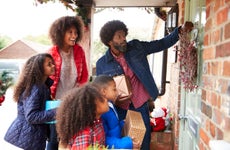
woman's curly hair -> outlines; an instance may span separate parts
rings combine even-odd
[[[54,61],[51,55],[47,53],[43,53],[32,56],[28,59],[24,65],[24,66],[23,70],[22,70],[16,85],[15,84],[13,97],[16,102],[20,101],[19,100],[19,97],[23,94],[24,98],[25,97],[29,96],[33,86],[35,85],[39,85],[43,84],[44,72],[44,63],[46,58],[50,58]]]
[[[78,36],[76,40],[76,42],[80,41],[82,39],[83,31],[83,24],[82,19],[78,16],[64,16],[54,21],[51,26],[49,32],[49,36],[51,39],[53,44],[58,46],[58,47],[62,48],[64,44],[64,38],[66,31],[72,27],[75,27],[77,31]]]
[[[126,36],[128,33],[128,29],[124,23],[118,20],[113,20],[111,21],[110,21],[105,24],[104,25],[101,29],[100,32],[100,36],[102,43],[103,43],[107,46],[109,47],[108,43],[112,40],[114,35],[116,31],[121,30],[123,30],[125,33]]]
[[[96,87],[89,83],[84,86],[79,88],[75,88],[70,91],[63,96],[62,98],[62,102],[60,106],[57,111],[56,118],[57,122],[56,127],[58,136],[60,139],[61,143],[65,146],[70,142],[74,135],[80,131],[81,130],[93,125],[93,124],[96,119],[96,101],[105,101]]]

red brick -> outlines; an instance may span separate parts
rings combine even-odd
[[[200,131],[200,137],[203,142],[207,145],[209,145],[209,143],[210,139],[205,131],[201,128]]]
[[[206,90],[203,89],[202,92],[201,96],[202,100],[206,101]]]
[[[214,11],[215,12],[216,12],[222,7],[220,6],[224,6],[224,0],[215,0]]]
[[[204,46],[210,45],[209,44],[209,34],[206,34],[204,37]]]
[[[203,59],[206,60],[212,59],[215,58],[215,52],[214,54],[215,50],[214,47],[207,47],[209,48],[205,48],[203,52]]]
[[[212,20],[213,22],[212,18],[208,19],[207,20],[205,26],[205,30],[206,32],[212,29],[213,25],[213,24]]]
[[[208,131],[209,131],[210,125],[210,120],[208,120],[210,119],[206,120],[205,125],[205,130]]]
[[[224,39],[228,40],[226,39],[230,38],[230,31],[229,33],[230,29],[230,24],[229,22],[226,26],[225,24],[224,31]]]
[[[218,82],[217,88],[221,90],[219,91],[222,93],[227,93],[229,80],[221,79],[219,79]]]
[[[170,132],[171,133],[164,132],[160,132],[160,134],[158,134],[157,139],[158,143],[161,143],[170,144],[172,140],[171,135],[172,137],[172,133]]]
[[[154,132],[152,132],[151,135],[151,141],[157,141],[157,134]]]
[[[216,129],[215,125],[211,122],[210,123],[210,133],[214,139],[216,134],[215,128]]]
[[[217,133],[216,131],[217,136],[216,139],[219,140],[223,140],[224,135],[223,131],[218,128],[217,129]]]
[[[203,143],[200,141],[199,144],[199,150],[205,150]]]
[[[203,84],[203,88],[210,89],[212,89],[214,84],[213,82],[215,82],[211,79],[213,78],[208,76],[203,76],[202,78],[203,82],[202,80]],[[206,101],[207,99],[207,94],[206,96]]]
[[[218,62],[212,62],[211,65],[211,74],[214,75],[219,75],[220,74],[219,70],[220,72],[220,63]]]
[[[219,94],[217,97],[217,104],[216,105],[219,110],[221,107],[221,103],[222,105],[221,100],[221,96]]]
[[[207,95],[206,98],[207,104],[213,105],[212,104],[212,92],[211,91],[207,91]]]
[[[172,150],[172,146],[171,145],[159,144],[153,144],[153,148],[150,150]]]
[[[220,25],[227,21],[228,9],[227,7],[223,9],[217,13],[216,19],[217,25]]]
[[[212,92],[211,95],[211,103],[213,106],[217,106],[217,94]]]
[[[213,39],[212,40],[212,44],[215,44],[219,42],[221,37],[220,34],[220,30],[215,30],[212,34]]]
[[[224,120],[225,123],[224,128],[225,131],[230,131],[230,118],[229,117],[225,117]]]
[[[151,135],[151,140],[150,149],[153,150],[172,150],[173,146],[172,137],[172,132],[152,132]]]
[[[216,57],[225,57],[230,56],[230,42],[226,42],[228,43],[219,44],[221,45],[216,46]]]
[[[209,18],[210,14],[210,4],[208,7],[206,4],[206,19]]]
[[[206,6],[211,4],[212,0],[206,0]]]
[[[221,125],[223,120],[223,118],[222,114],[219,109],[213,109],[213,121],[217,124]]]
[[[230,77],[230,61],[225,61],[223,65],[223,76],[226,76]]]

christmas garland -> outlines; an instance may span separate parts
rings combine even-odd
[[[63,3],[64,6],[70,9],[74,12],[76,12],[76,15],[80,16],[82,19],[84,23],[85,27],[88,27],[88,24],[91,22],[89,18],[88,19],[89,12],[90,14],[89,8],[86,8],[88,7],[81,5],[83,4],[80,4],[78,0],[58,0],[62,3]],[[54,2],[57,0],[33,0],[35,1],[35,5],[37,5],[37,2],[41,4],[50,2],[50,1]]]
[[[182,32],[179,36],[180,40],[179,44],[180,46],[178,56],[179,56],[180,66],[180,70],[179,75],[182,82],[185,90],[191,92],[198,87],[196,83],[197,71],[197,64],[198,66],[197,59],[197,49],[194,45],[194,41],[190,41],[189,34],[186,32]]]

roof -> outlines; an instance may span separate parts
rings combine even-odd
[[[167,7],[174,6],[176,4],[177,0],[109,0],[111,1],[105,0],[65,0],[65,2],[73,4],[71,3],[73,3],[84,6],[89,7],[93,5],[95,7]]]
[[[91,0],[95,6],[96,7],[167,7],[174,6],[176,4],[177,0],[113,0],[112,2],[112,0],[108,2],[108,0]],[[76,0],[80,3],[82,2],[84,6],[85,1],[91,1],[89,0]]]
[[[26,59],[33,55],[40,53],[46,52],[48,50],[49,46],[44,45],[29,41],[22,40],[18,40],[8,46],[4,48],[0,51],[0,59]]]

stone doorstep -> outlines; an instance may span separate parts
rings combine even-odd
[[[152,132],[151,135],[151,139],[150,150],[172,150],[173,148],[172,132]]]

